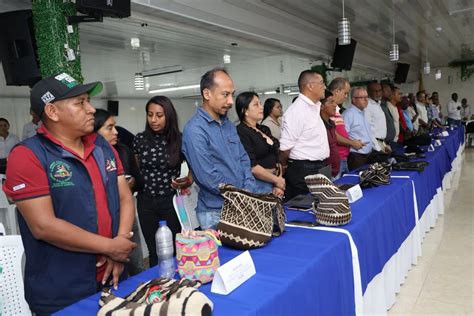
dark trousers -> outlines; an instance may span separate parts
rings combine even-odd
[[[368,154],[363,154],[352,152],[350,152],[348,158],[348,167],[349,171],[351,171],[360,167],[368,163]]]
[[[163,220],[167,221],[167,225],[173,233],[173,241],[177,233],[181,232],[181,226],[173,205],[172,195],[160,197],[162,196],[155,197],[140,193],[137,197],[137,207],[139,220],[143,235],[149,251],[149,266],[152,267],[158,264],[158,260],[156,251],[155,234],[159,226],[159,221]]]
[[[308,194],[309,192],[308,188],[305,182],[304,178],[309,175],[317,174],[321,168],[322,168],[328,164],[321,161],[298,160],[294,160],[290,159],[288,162],[288,166],[285,175],[286,184],[285,197],[285,201],[287,201],[298,195],[303,194]]]

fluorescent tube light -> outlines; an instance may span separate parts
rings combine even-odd
[[[151,94],[156,93],[170,92],[174,91],[178,91],[182,90],[199,88],[200,86],[200,84],[195,84],[193,85],[181,86],[168,88],[152,90],[148,92]]]
[[[148,70],[141,71],[144,78],[145,77],[155,76],[173,73],[181,72],[183,71],[183,67],[179,65],[175,65],[177,66],[173,66],[160,68]]]

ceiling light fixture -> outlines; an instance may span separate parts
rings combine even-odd
[[[149,92],[150,94],[157,93],[170,92],[174,91],[178,91],[182,90],[199,88],[200,86],[200,84],[193,84],[195,85],[190,85],[174,87],[161,89],[151,90]]]
[[[428,60],[428,45],[426,42],[425,51],[425,57],[426,61],[423,66],[423,70],[425,75],[431,74],[430,73],[430,62]]]
[[[396,42],[395,35],[395,15],[394,4],[394,0],[392,0],[392,24],[393,40],[390,52],[389,51],[389,55],[390,61],[398,61],[399,59],[399,46]]]
[[[300,93],[298,92],[294,91],[296,92],[291,92],[287,94],[289,95],[297,95]]]
[[[346,18],[345,17],[344,0],[342,0],[342,9],[343,15],[342,13],[342,18],[338,23],[338,44],[341,45],[350,45],[351,41],[350,28],[350,21]]]
[[[423,68],[425,76],[426,75],[430,74],[430,62],[426,61],[428,62],[425,62]]]
[[[223,56],[223,60],[224,64],[230,64],[231,62],[231,56],[228,54],[224,54]]]
[[[273,90],[271,91],[266,91],[265,90],[264,95],[268,95],[277,94],[277,91]]]
[[[135,90],[140,91],[140,90],[144,90],[144,78],[142,74],[143,73],[135,73],[134,78],[134,80]]]
[[[439,69],[438,69],[435,74],[435,80],[440,80],[442,76],[441,70]]]
[[[131,47],[134,49],[140,48],[140,39],[138,38],[131,38],[130,44],[131,42]]]

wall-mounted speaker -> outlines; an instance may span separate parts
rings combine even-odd
[[[107,102],[107,108],[108,112],[109,112],[114,116],[118,116],[119,114],[119,101],[115,101],[109,100]]]
[[[409,64],[403,63],[398,63],[396,68],[394,82],[398,84],[406,82],[410,66]]]
[[[336,46],[334,51],[333,60],[331,64],[331,67],[337,70],[351,70],[352,64],[357,43],[357,41],[351,38],[351,43],[348,45],[338,45],[338,39],[336,39]]]
[[[36,52],[36,47],[33,28],[32,10],[20,10],[0,13],[0,56],[7,85],[12,85],[21,86],[26,85],[31,86],[41,79]]]

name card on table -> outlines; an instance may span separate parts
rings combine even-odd
[[[444,137],[448,137],[449,136],[449,132],[445,130],[443,131],[442,131],[441,135]]]
[[[249,251],[246,251],[241,254],[218,268],[217,272],[215,273],[211,288],[211,292],[226,295],[230,293],[246,281],[256,274],[255,267]]]
[[[442,145],[441,140],[437,139],[436,138],[434,145],[437,146],[441,146]]]
[[[349,203],[352,203],[363,197],[363,193],[361,188],[359,184],[353,186],[346,191],[346,195],[348,198]]]
[[[433,144],[430,144],[428,148],[429,153],[430,152],[433,152],[435,149]]]

